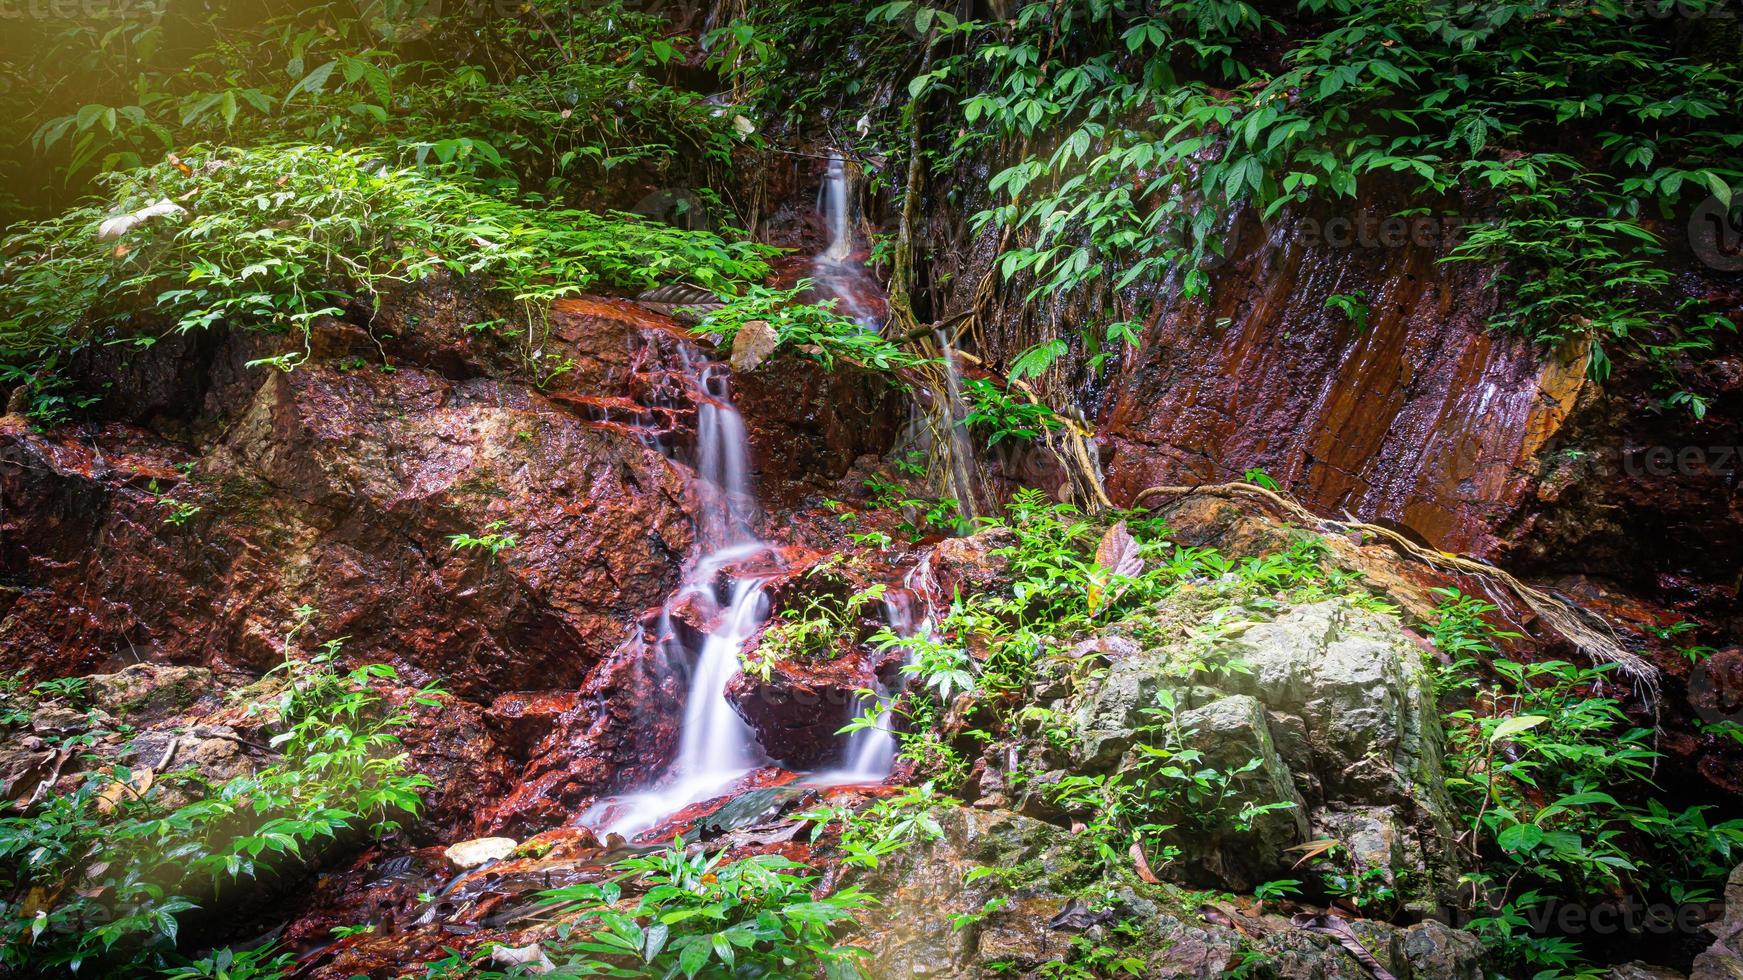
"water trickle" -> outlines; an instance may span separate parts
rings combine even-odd
[[[880,321],[876,306],[881,303],[878,287],[861,263],[855,259],[855,237],[853,231],[852,184],[850,173],[843,156],[831,155],[823,184],[819,187],[817,210],[831,238],[825,248],[814,256],[812,263],[813,290],[823,299],[836,299],[838,311],[870,330],[876,330]]]
[[[853,252],[849,205],[849,183],[844,159],[839,155],[833,155],[829,161],[825,181],[820,190],[819,212],[823,214],[831,237],[830,243],[818,257],[822,261],[839,264],[846,261]]]
[[[943,356],[944,398],[940,410],[942,427],[948,434],[946,443],[940,447],[951,484],[964,518],[971,520],[978,516],[979,501],[982,497],[978,467],[966,424],[967,409],[957,355],[946,332],[941,329],[933,332]]]
[[[745,777],[772,763],[726,694],[740,667],[740,652],[769,616],[766,582],[784,569],[779,550],[757,536],[759,509],[751,468],[746,424],[732,401],[726,367],[685,346],[680,360],[696,410],[696,440],[692,456],[697,502],[696,553],[678,591],[663,605],[652,650],[656,663],[687,670],[688,685],[675,756],[660,777],[641,791],[601,801],[581,816],[579,822],[602,832],[634,837],[687,806],[730,793]],[[875,783],[889,776],[897,747],[890,726],[893,703],[901,696],[901,676],[885,681],[865,704],[880,709],[879,729],[855,732],[844,748],[843,768],[810,777],[812,784]],[[904,587],[885,597],[885,620],[896,635],[913,635],[925,613],[929,595],[911,574]],[[700,612],[715,622],[699,643],[680,621],[679,611]]]
[[[857,717],[873,706],[878,710],[876,727],[856,731],[850,737],[843,768],[821,775],[815,782],[844,784],[878,782],[888,777],[893,767],[897,746],[893,728],[894,706],[905,690],[906,674],[899,671],[894,677],[878,684],[873,697],[865,698],[855,707]],[[901,589],[886,593],[883,609],[885,621],[893,634],[910,638],[930,627],[929,587],[930,583],[930,560],[924,560],[907,574]],[[911,662],[911,654],[904,649],[904,666]]]

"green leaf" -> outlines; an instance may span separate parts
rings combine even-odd
[[[1535,824],[1519,823],[1506,828],[1497,837],[1497,844],[1504,850],[1511,852],[1527,851],[1537,846],[1544,838],[1544,831]]]
[[[1492,744],[1543,724],[1550,720],[1547,716],[1539,715],[1517,715],[1508,718],[1499,723],[1489,734],[1488,741]]]

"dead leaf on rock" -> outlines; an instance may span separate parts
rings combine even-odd
[[[1139,545],[1126,528],[1125,522],[1121,521],[1110,527],[1104,534],[1097,548],[1095,559],[1096,568],[1090,579],[1088,590],[1088,611],[1091,616],[1115,602],[1126,589],[1126,585],[1113,580],[1124,578],[1129,579],[1141,574],[1144,565]]]
[[[491,952],[491,960],[495,965],[507,967],[522,966],[527,974],[538,975],[550,973],[555,970],[555,966],[545,954],[539,944],[535,943],[520,947],[496,946]]]
[[[754,370],[774,351],[779,341],[778,335],[768,322],[763,320],[750,320],[742,325],[734,338],[730,360],[733,371],[746,372]]]
[[[1129,853],[1133,861],[1136,872],[1143,881],[1153,884],[1160,884],[1160,880],[1153,872],[1139,842],[1134,840],[1130,848]]]
[[[131,772],[127,779],[113,779],[100,792],[96,801],[96,809],[100,815],[107,816],[125,799],[142,799],[154,782],[155,777],[152,769],[139,769]]]

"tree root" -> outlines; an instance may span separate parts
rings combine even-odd
[[[1644,690],[1654,704],[1659,692],[1660,671],[1649,660],[1622,647],[1613,629],[1605,620],[1564,597],[1528,585],[1506,571],[1468,557],[1423,548],[1394,530],[1368,523],[1336,520],[1316,515],[1288,496],[1257,485],[1240,481],[1221,484],[1193,486],[1155,486],[1141,492],[1133,499],[1133,509],[1139,509],[1151,498],[1203,493],[1230,499],[1247,498],[1267,503],[1302,525],[1341,533],[1358,532],[1383,539],[1404,555],[1437,570],[1481,577],[1503,584],[1550,627],[1596,663],[1611,663]]]

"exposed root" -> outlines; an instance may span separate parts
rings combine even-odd
[[[1290,497],[1245,481],[1211,485],[1150,487],[1136,495],[1132,506],[1139,509],[1149,498],[1203,493],[1228,498],[1246,497],[1264,501],[1303,525],[1325,530],[1371,534],[1392,544],[1401,553],[1438,570],[1477,576],[1496,581],[1508,588],[1549,626],[1596,663],[1613,663],[1643,690],[1649,702],[1655,703],[1659,692],[1659,670],[1648,660],[1623,648],[1611,626],[1600,617],[1565,598],[1528,585],[1506,571],[1467,557],[1423,548],[1394,530],[1368,523],[1339,521],[1315,515]]]

